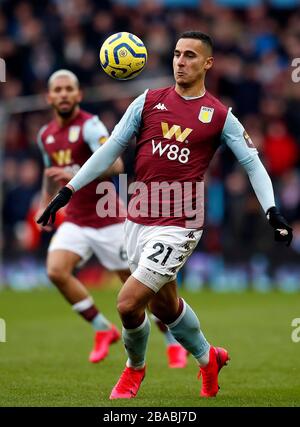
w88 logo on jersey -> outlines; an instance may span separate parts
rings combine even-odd
[[[163,148],[161,141],[158,143],[156,145],[154,140],[152,140],[152,153],[153,155],[157,152],[160,158],[164,155],[167,156],[168,159],[172,161],[177,160],[181,163],[187,163],[189,159],[190,150],[189,149],[185,147],[181,148],[181,147],[175,144],[166,144]]]

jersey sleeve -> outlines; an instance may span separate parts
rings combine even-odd
[[[226,120],[223,129],[221,138],[224,143],[232,150],[239,162],[243,165],[248,162],[250,158],[258,154],[257,150],[251,140],[249,136],[242,125],[239,121],[233,114],[230,109],[227,114]]]
[[[139,130],[141,122],[142,113],[145,101],[147,90],[142,94],[138,97],[130,104],[122,118],[119,122],[115,127],[112,133],[111,137],[116,140],[122,145],[127,145],[132,136],[137,134]]]
[[[38,133],[37,138],[37,144],[40,150],[42,155],[43,161],[45,168],[47,168],[51,166],[51,160],[44,147],[41,136],[42,136],[42,134],[46,128],[46,126],[43,126]]]
[[[108,139],[109,134],[107,129],[101,120],[97,116],[93,116],[84,123],[83,128],[83,137],[84,141],[88,144],[92,152],[95,152],[99,147],[101,145]]]
[[[77,191],[104,173],[115,161],[127,147],[132,136],[138,133],[141,122],[142,112],[145,100],[146,92],[133,101],[129,106],[120,121],[115,127],[111,135],[106,142],[99,148],[94,153],[81,168],[75,176],[71,180],[69,184]]]
[[[229,111],[225,122],[221,137],[222,141],[230,148],[240,163],[245,169],[249,177],[250,182],[261,205],[265,212],[271,207],[276,205],[275,204],[273,188],[271,180],[267,172],[259,158],[257,151],[249,136],[242,125],[236,117]]]

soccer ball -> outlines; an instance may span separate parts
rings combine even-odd
[[[132,79],[138,75],[142,71],[146,64],[147,60],[147,51],[145,46],[141,40],[136,36],[127,32],[119,32],[108,37],[103,44],[100,50],[100,62],[102,67],[106,74],[115,79],[122,80],[127,80]]]

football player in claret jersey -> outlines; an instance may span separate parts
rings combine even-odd
[[[230,360],[226,349],[210,344],[201,330],[199,319],[190,306],[177,294],[176,275],[194,249],[202,235],[204,195],[203,190],[204,175],[215,152],[222,143],[229,147],[246,170],[255,193],[274,231],[275,240],[285,242],[288,246],[292,239],[292,230],[275,205],[272,183],[251,140],[238,120],[228,108],[205,89],[205,74],[213,65],[213,49],[210,37],[200,32],[186,32],[179,37],[174,51],[173,66],[175,86],[147,91],[132,102],[105,145],[95,153],[68,184],[60,190],[56,197],[48,206],[38,222],[47,225],[50,217],[76,195],[77,191],[109,167],[127,146],[131,135],[136,134],[135,175],[140,188],[131,198],[125,228],[126,245],[131,274],[119,293],[117,305],[123,325],[123,339],[128,357],[124,371],[111,393],[110,399],[131,398],[136,396],[146,372],[145,355],[150,328],[145,309],[147,305],[154,315],[164,322],[177,340],[193,355],[199,365],[199,375],[202,379],[201,397],[213,397],[219,392],[218,377],[221,368]]]
[[[97,215],[95,206],[99,198],[96,194],[96,189],[100,180],[96,179],[85,187],[84,191],[78,193],[66,209],[64,221],[58,228],[50,242],[47,258],[47,272],[49,277],[73,308],[77,312],[95,328],[95,338],[94,347],[89,357],[90,362],[98,362],[106,357],[109,351],[109,346],[120,339],[120,334],[116,327],[98,310],[87,290],[73,272],[76,266],[81,265],[94,253],[104,267],[117,272],[123,282],[128,276],[128,264],[123,245],[123,231],[124,217],[106,218],[101,218]],[[89,157],[108,137],[108,131],[98,117],[80,109],[79,104],[82,97],[77,77],[71,72],[67,70],[59,70],[50,77],[48,84],[48,92],[47,99],[54,112],[54,120],[42,127],[38,135],[38,144],[41,150],[45,167],[40,206],[40,211],[44,209],[60,186],[70,180]],[[110,179],[109,176],[123,172],[123,162],[119,157],[105,175],[105,179]],[[122,202],[118,200],[120,209],[124,209]]]
[[[63,224],[59,227],[50,243],[47,260],[47,268],[48,276],[76,311],[96,329],[94,347],[90,355],[89,360],[94,363],[101,361],[107,356],[110,344],[115,342],[120,338],[120,334],[104,315],[99,312],[87,290],[73,273],[74,268],[81,265],[94,253],[105,268],[115,271],[124,283],[130,274],[124,243],[124,219],[126,215],[126,210],[115,191],[109,193],[107,197],[117,201],[118,211],[121,215],[117,217],[100,218],[97,214],[96,207],[100,197],[96,194],[96,188],[101,180],[97,179],[86,186],[84,190],[77,194],[67,208]],[[98,117],[80,109],[79,104],[82,97],[77,76],[68,70],[59,70],[50,77],[48,91],[48,101],[54,111],[55,118],[41,129],[38,135],[38,144],[42,153],[45,167],[40,210],[42,212],[55,193],[58,187],[68,182],[81,166],[108,138],[108,131]],[[167,351],[169,366],[175,368],[183,368],[186,364],[186,351],[173,337],[164,324],[157,319],[156,323],[164,333],[167,344]],[[102,178],[108,179],[112,175],[121,173],[123,169],[123,162],[119,157]]]

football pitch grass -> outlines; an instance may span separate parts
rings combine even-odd
[[[294,343],[291,338],[293,318],[300,318],[300,294],[287,294],[277,293],[261,294],[249,292],[238,294],[218,294],[207,291],[198,293],[179,292],[201,317],[201,325],[210,343],[228,348],[231,358],[230,364],[221,371],[219,383],[221,388],[216,399],[201,399],[199,395],[200,383],[197,379],[198,367],[190,355],[186,369],[168,369],[166,360],[164,338],[153,323],[149,343],[147,361],[147,374],[136,399],[111,401],[108,397],[124,366],[126,358],[121,341],[113,345],[108,358],[99,364],[90,364],[87,359],[92,345],[93,331],[85,322],[74,313],[55,289],[26,292],[0,291],[0,318],[6,319],[7,343],[0,343],[0,406],[43,406],[149,407],[254,406],[300,406],[300,342]],[[92,292],[97,304],[110,319],[121,326],[115,308],[116,290],[105,289]]]

